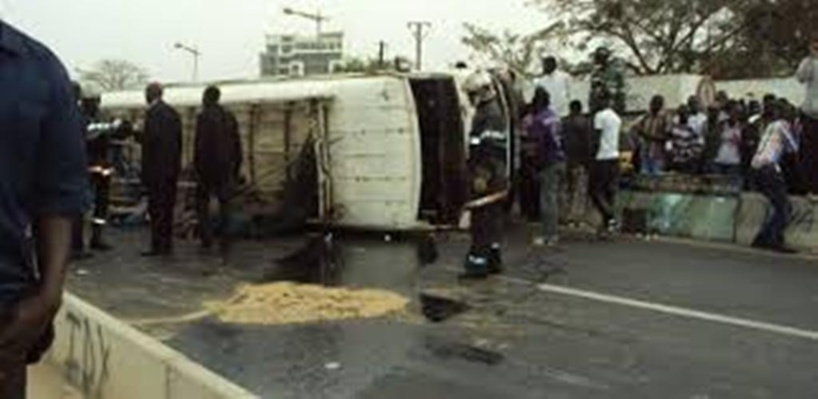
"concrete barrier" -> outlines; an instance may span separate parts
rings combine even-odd
[[[67,293],[63,308],[56,320],[57,338],[45,361],[61,370],[65,379],[88,399],[233,399],[252,398],[256,396],[191,361],[181,354],[73,296]]]
[[[636,191],[623,191],[619,197],[619,209],[644,213],[646,218],[644,230],[662,235],[682,237],[721,242],[733,242],[735,238],[735,216],[739,207],[739,198],[728,196],[683,194],[671,193],[652,193]]]

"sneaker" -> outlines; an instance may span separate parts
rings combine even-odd
[[[558,246],[559,242],[559,238],[557,237],[552,237],[547,240],[546,239],[545,246],[548,247],[553,247],[551,248]]]

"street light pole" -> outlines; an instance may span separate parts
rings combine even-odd
[[[174,44],[174,48],[184,51],[190,54],[193,58],[193,71],[192,78],[193,82],[197,82],[198,80],[199,59],[201,55],[201,53],[197,47],[193,46],[188,46],[178,42]]]
[[[313,21],[316,25],[316,38],[320,37],[322,30],[322,24],[330,19],[323,15],[319,9],[315,13],[311,13],[297,10],[287,7],[283,8],[283,14],[291,16],[296,16],[307,19]]]

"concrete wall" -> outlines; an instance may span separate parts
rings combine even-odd
[[[663,235],[721,242],[730,242],[746,246],[750,246],[772,210],[768,201],[759,193],[743,193],[739,195],[703,195],[656,192],[623,191],[619,197],[619,209],[630,215],[644,215],[645,230]],[[802,251],[812,252],[818,250],[818,204],[801,197],[791,197],[793,209],[790,225],[786,233],[787,244]]]
[[[252,394],[194,363],[181,354],[69,294],[66,298],[63,309],[56,319],[57,339],[45,361],[61,371],[65,379],[88,399],[230,399],[253,398]]]

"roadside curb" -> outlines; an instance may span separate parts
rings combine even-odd
[[[71,294],[66,294],[63,307],[55,320],[56,338],[54,344],[45,361],[61,370],[66,380],[85,396],[100,399],[248,399],[256,396],[196,363],[180,353],[118,320]]]

